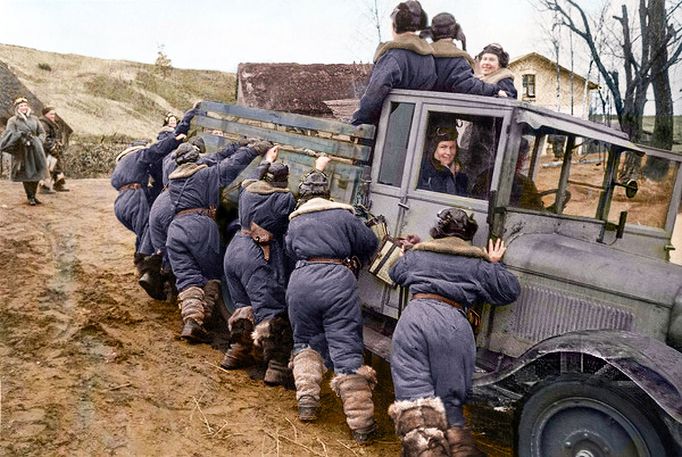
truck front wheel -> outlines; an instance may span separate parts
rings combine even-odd
[[[656,457],[668,455],[665,437],[665,427],[657,417],[655,408],[647,402],[634,397],[622,389],[618,389],[602,384],[591,384],[585,379],[559,378],[538,388],[524,404],[518,421],[517,436],[517,455],[525,457],[557,457],[561,456],[584,457]]]

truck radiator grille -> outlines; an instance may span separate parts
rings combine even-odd
[[[536,286],[523,285],[519,300],[514,304],[515,310],[514,332],[518,335],[535,342],[571,331],[601,329],[632,330],[634,318],[633,314],[618,308],[606,302],[569,297],[558,291]]]

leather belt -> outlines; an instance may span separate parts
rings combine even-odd
[[[175,217],[181,217],[189,215],[196,214],[203,215],[215,220],[216,210],[209,208],[191,208],[185,209],[177,212]]]
[[[443,302],[455,308],[463,311],[464,307],[457,302],[448,298],[438,294],[428,293],[416,293],[412,295],[412,299],[431,299]]]
[[[120,192],[132,189],[140,189],[143,187],[142,184],[138,183],[130,183],[122,186],[118,189],[119,191]]]
[[[335,258],[313,257],[306,259],[307,262],[318,263],[336,264],[339,265],[347,266],[347,264],[343,259]]]
[[[349,269],[357,278],[361,267],[361,263],[357,257],[351,257],[343,259],[335,258],[313,257],[304,260],[307,262],[312,263],[320,263],[342,265]]]

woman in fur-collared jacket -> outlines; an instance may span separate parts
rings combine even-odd
[[[467,308],[477,304],[505,305],[515,301],[521,291],[518,281],[500,262],[505,250],[504,244],[499,240],[494,244],[490,242],[487,252],[470,244],[477,229],[475,220],[460,209],[447,209],[438,213],[438,222],[431,230],[432,241],[418,243],[395,263],[389,272],[392,279],[414,295],[401,315],[393,335],[391,357],[391,370],[396,400],[389,408],[389,414],[394,421],[403,446],[403,457],[414,457],[423,455],[469,457],[485,455],[477,450],[471,434],[464,426],[463,406],[471,389],[475,358],[475,344],[473,332],[466,316]]]
[[[0,151],[5,152],[12,155],[12,166],[11,177],[13,181],[22,183],[30,206],[41,203],[36,197],[36,191],[40,180],[47,177],[47,169],[46,158],[43,148],[43,142],[46,136],[44,128],[36,116],[32,115],[31,109],[26,98],[20,97],[14,101],[15,115],[9,119],[5,130],[0,138]]]
[[[327,360],[335,375],[331,382],[332,388],[341,399],[347,423],[355,440],[360,443],[368,442],[376,428],[372,393],[377,381],[374,369],[364,364],[362,319],[356,275],[360,267],[368,262],[376,250],[378,241],[373,232],[356,216],[352,206],[331,201],[327,175],[323,171],[330,158],[322,156],[316,160],[316,169],[307,174],[299,186],[299,207],[291,214],[286,240],[287,250],[297,263],[291,275],[286,294],[289,317],[293,328],[294,344],[291,365],[295,381],[300,421],[311,421],[317,418],[320,406],[320,384],[326,370],[323,360]]]
[[[401,3],[396,7],[391,15],[393,27],[393,40],[380,44],[375,53],[374,60],[374,65],[367,88],[361,99],[359,108],[353,115],[351,124],[355,125],[366,124],[374,124],[378,122],[384,100],[393,88],[400,89],[431,90],[436,80],[436,73],[434,60],[432,55],[433,51],[428,43],[415,34],[418,30],[424,29],[427,24],[427,16],[418,1],[411,0]]]
[[[476,76],[483,81],[490,84],[495,84],[511,98],[517,98],[518,94],[514,84],[514,74],[507,68],[509,63],[509,55],[498,43],[491,43],[485,47],[477,57],[478,65],[479,69]]]

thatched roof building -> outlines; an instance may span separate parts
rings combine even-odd
[[[359,99],[365,91],[371,70],[371,64],[315,64],[305,65],[290,63],[275,63],[269,64],[243,63],[238,66],[237,79],[237,102],[242,105],[320,117],[334,117],[334,111],[326,101],[338,101],[348,99]],[[339,103],[331,103],[336,107]]]

